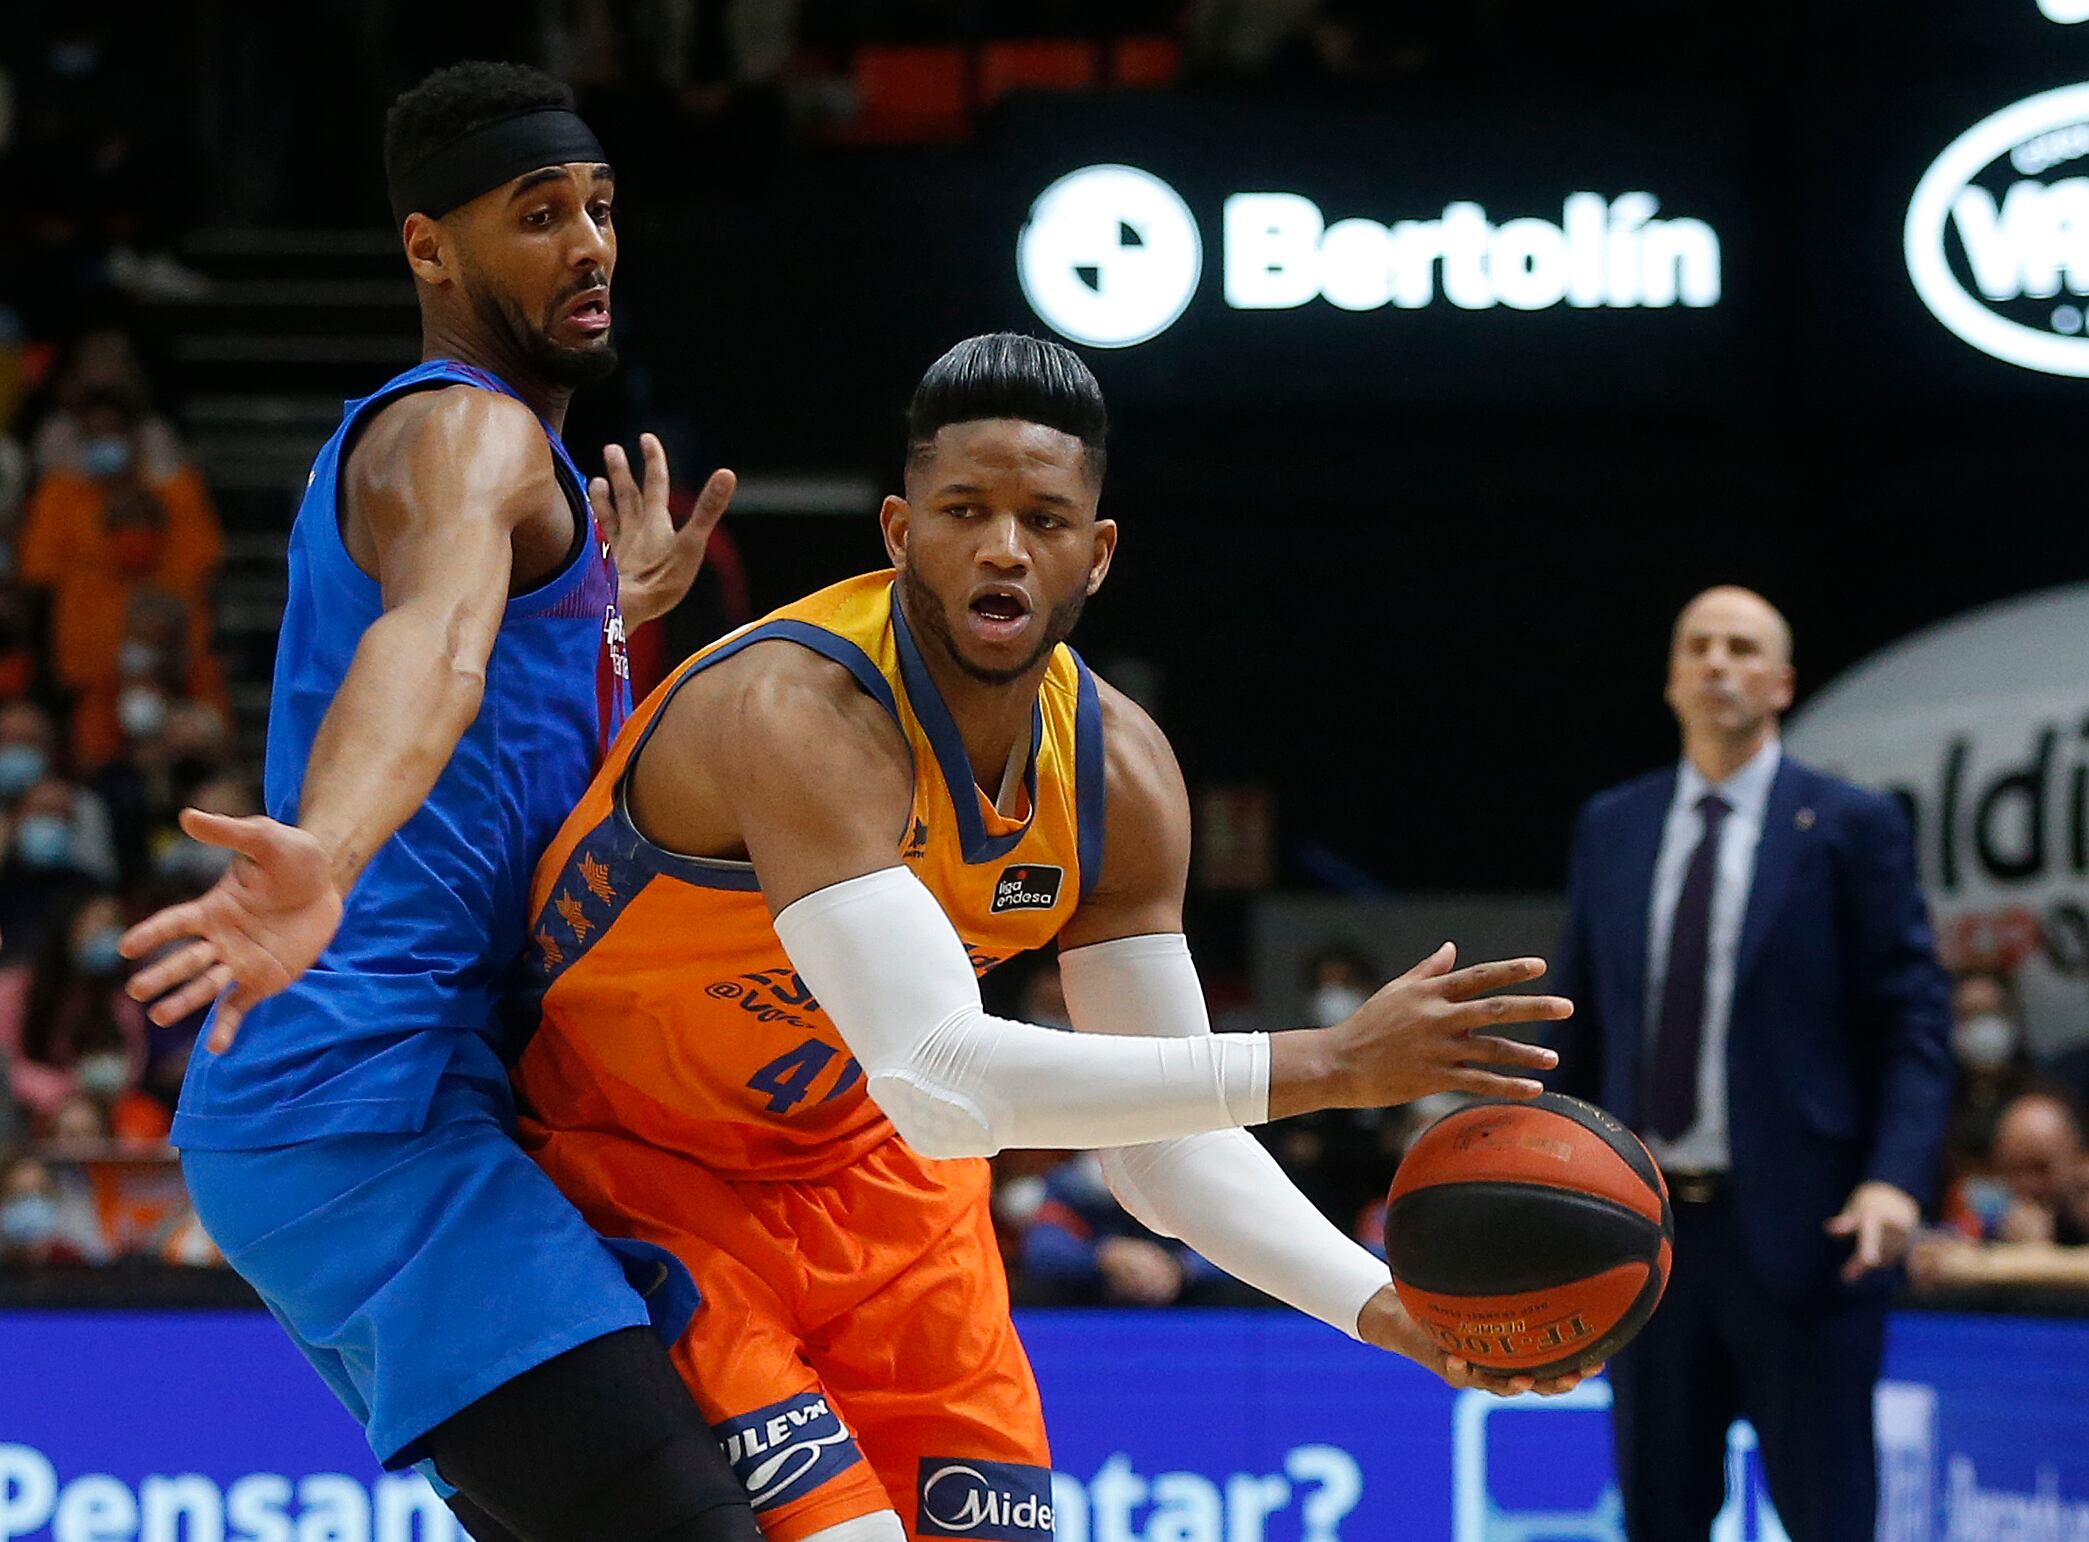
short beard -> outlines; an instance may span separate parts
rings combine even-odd
[[[493,289],[473,287],[470,300],[481,321],[498,335],[506,338],[512,351],[543,384],[568,390],[595,383],[613,373],[619,357],[613,342],[589,349],[568,349],[551,341],[545,328],[533,326],[513,299]]]
[[[1085,588],[1048,611],[1043,637],[1023,663],[1007,668],[986,668],[966,658],[939,598],[911,569],[902,569],[899,581],[903,601],[907,603],[907,617],[930,635],[946,658],[970,679],[991,686],[1004,686],[1020,680],[1072,633],[1084,609],[1087,597]]]

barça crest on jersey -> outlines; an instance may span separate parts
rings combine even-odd
[[[1064,868],[1057,866],[1034,864],[1019,864],[1005,868],[997,879],[989,913],[998,914],[1012,911],[1047,910],[1056,905],[1064,878]]]

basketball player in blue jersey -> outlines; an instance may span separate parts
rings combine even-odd
[[[266,755],[267,818],[182,817],[189,834],[238,854],[214,890],[145,921],[124,939],[130,957],[180,943],[138,974],[132,990],[165,1023],[216,999],[207,1048],[193,1063],[173,1131],[197,1210],[210,1233],[358,1420],[385,1466],[422,1464],[481,1542],[746,1542],[760,1536],[736,1479],[664,1352],[695,1306],[686,1271],[662,1250],[599,1238],[511,1139],[513,1104],[495,1034],[494,1001],[522,949],[531,871],[630,708],[623,628],[679,601],[731,491],[730,473],[716,475],[679,535],[667,515],[665,456],[649,438],[642,486],[613,449],[598,509],[558,434],[572,390],[613,367],[609,298],[617,251],[611,167],[561,84],[523,67],[467,63],[435,74],[394,103],[386,128],[386,172],[423,320],[423,362],[349,407],[315,464],[290,540],[290,592],[279,642]]]

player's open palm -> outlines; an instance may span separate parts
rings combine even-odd
[[[336,932],[343,905],[324,847],[307,831],[261,816],[236,818],[187,809],[181,814],[181,827],[194,839],[235,852],[235,862],[210,890],[194,900],[167,907],[126,932],[119,946],[126,957],[140,958],[181,939],[190,939],[133,976],[127,990],[134,999],[153,1002],[149,1015],[157,1024],[168,1025],[218,999],[209,1049],[219,1053],[230,1047],[246,1012],[259,1001],[284,989],[312,965]]]
[[[1538,958],[1492,961],[1454,970],[1456,947],[1449,943],[1379,991],[1345,1021],[1330,1030],[1340,1084],[1348,1088],[1356,1106],[1394,1105],[1443,1091],[1518,1098],[1536,1097],[1544,1089],[1538,1080],[1509,1073],[1550,1069],[1558,1060],[1553,1051],[1485,1031],[1520,1023],[1562,1019],[1572,1014],[1572,1004],[1563,997],[1529,994],[1497,994],[1506,988],[1539,978],[1547,966]]]

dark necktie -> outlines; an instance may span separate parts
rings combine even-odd
[[[1705,1015],[1711,905],[1717,875],[1721,825],[1730,808],[1718,795],[1707,793],[1698,803],[1705,831],[1689,862],[1671,922],[1657,1033],[1646,1083],[1644,1125],[1665,1140],[1678,1139],[1695,1123],[1698,1109],[1698,1076]]]

